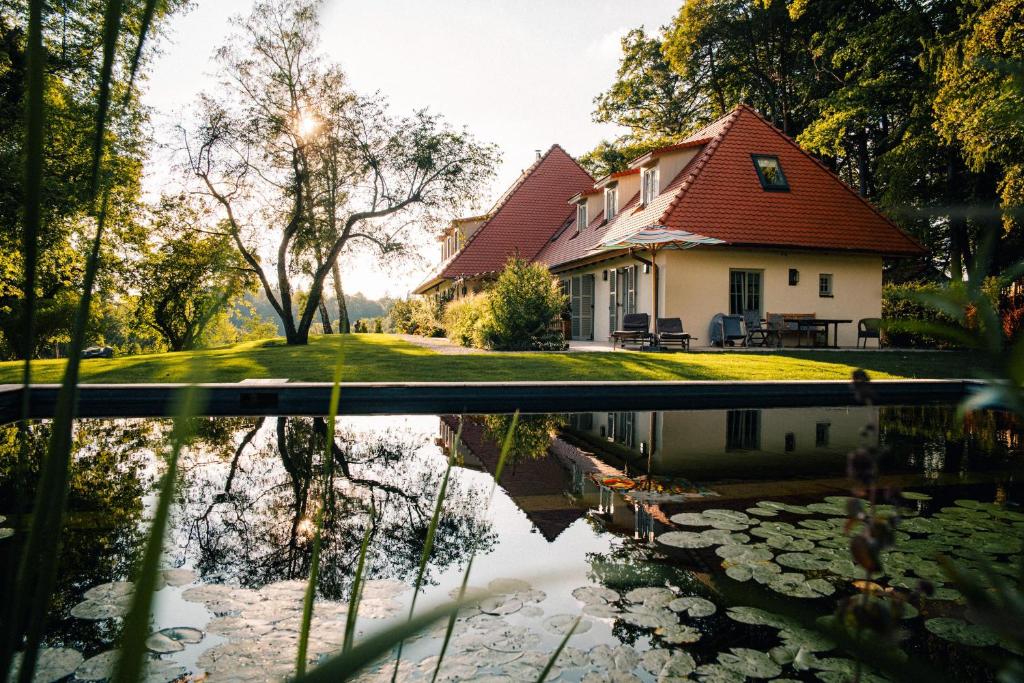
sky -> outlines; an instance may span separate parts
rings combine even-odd
[[[653,31],[670,22],[682,2],[676,0],[324,0],[321,18],[322,50],[346,71],[351,85],[362,94],[378,91],[389,98],[394,114],[408,113],[425,107],[446,117],[454,126],[465,126],[481,140],[497,144],[504,159],[481,207],[488,207],[542,151],[557,143],[575,157],[621,132],[614,126],[592,122],[593,98],[612,84],[619,61],[621,36],[638,25]],[[229,17],[249,12],[252,0],[198,0],[190,12],[171,18],[160,52],[155,58],[143,99],[154,110],[154,127],[159,141],[186,114],[198,94],[214,85],[212,54],[227,34]],[[440,247],[431,243],[420,266],[383,267],[373,262],[349,264],[345,291],[360,291],[370,298],[406,295],[440,259]],[[164,158],[155,154],[148,172],[152,179],[160,179]]]

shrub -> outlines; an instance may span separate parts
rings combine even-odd
[[[415,334],[415,325],[413,319],[414,301],[398,299],[394,301],[387,314],[388,319],[391,327],[395,332],[402,334]]]
[[[498,349],[511,350],[564,348],[564,342],[560,330],[552,330],[552,323],[558,320],[567,299],[559,290],[546,267],[539,264],[530,264],[520,258],[511,258],[488,294],[489,319],[485,320],[481,333],[487,346]]]
[[[413,302],[412,322],[415,329],[412,333],[428,337],[439,337],[444,336],[443,325],[441,321],[444,311],[446,300],[433,297],[425,297]]]
[[[956,283],[945,285],[930,283],[906,283],[887,285],[883,289],[882,303],[883,333],[885,345],[908,348],[927,348],[950,349],[959,348],[957,344],[948,339],[935,337],[923,330],[917,329],[915,324],[957,326],[957,321],[947,313],[928,304],[928,298],[940,296],[949,301],[955,300],[956,288],[962,286]],[[986,284],[985,291],[997,305],[999,295],[998,288]],[[973,326],[975,317],[970,306],[965,309],[965,320],[969,329]]]
[[[443,325],[447,338],[463,346],[470,346],[485,347],[485,333],[491,326],[489,300],[488,294],[480,293],[469,297],[453,301],[446,307],[443,317]]]

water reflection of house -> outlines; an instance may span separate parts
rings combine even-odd
[[[867,423],[877,424],[878,409],[866,407],[826,407],[651,412],[577,413],[571,417],[564,437],[584,447],[589,447],[630,474],[649,473],[709,482],[742,479],[787,479],[818,476],[842,476],[847,452],[861,444],[861,432]]]
[[[500,485],[548,541],[553,541],[576,520],[586,515],[589,506],[573,494],[569,474],[553,453],[547,452],[541,456],[507,463],[501,478]],[[455,444],[459,426],[459,416],[445,415],[440,418],[440,445],[448,449],[455,445],[463,467],[487,472],[493,476],[500,456],[501,445],[489,436],[485,426],[478,418],[468,417],[463,420],[460,442]]]

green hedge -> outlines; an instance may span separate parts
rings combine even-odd
[[[487,293],[480,293],[469,297],[453,301],[446,307],[443,317],[443,326],[448,339],[463,346],[485,348],[488,331],[493,325],[493,321],[490,317],[490,309]]]
[[[920,283],[887,284],[883,287],[882,306],[883,328],[883,345],[904,348],[956,349],[960,347],[950,340],[933,336],[914,328],[916,323],[937,324],[955,326],[959,325],[953,318],[922,301],[922,297],[937,296],[949,297],[952,288],[962,286],[955,283],[946,284]],[[992,299],[994,305],[998,306],[998,289],[994,286],[986,286],[985,291]],[[967,310],[965,315],[969,325],[972,318],[971,311]]]

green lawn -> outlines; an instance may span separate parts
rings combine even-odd
[[[87,383],[211,381],[234,382],[248,378],[285,378],[295,381],[330,381],[339,341],[344,354],[344,380],[349,381],[431,381],[712,380],[847,379],[854,368],[863,367],[874,377],[970,377],[976,374],[967,354],[944,352],[888,352],[854,351],[832,352],[725,353],[719,352],[661,353],[622,352],[608,353],[527,353],[443,355],[391,336],[370,334],[314,338],[308,346],[287,347],[282,340],[265,340],[216,349],[82,361],[82,381]],[[34,382],[59,382],[64,360],[37,361],[33,366]],[[22,366],[14,362],[0,363],[0,383],[19,383]]]

